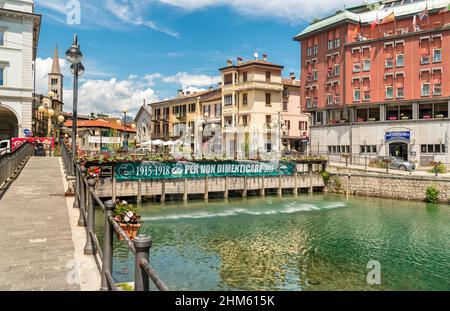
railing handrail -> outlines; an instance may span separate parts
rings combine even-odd
[[[149,291],[148,281],[151,280],[158,290],[167,291],[167,287],[149,263],[149,252],[151,244],[151,240],[144,235],[138,236],[135,240],[131,240],[115,219],[112,213],[116,203],[111,201],[103,202],[95,191],[95,181],[86,178],[83,173],[85,168],[82,169],[81,162],[75,159],[66,146],[60,150],[62,151],[63,162],[67,172],[70,173],[72,164],[75,178],[75,200],[74,207],[79,207],[80,213],[79,225],[86,225],[86,237],[85,254],[92,255],[98,254],[102,261],[101,267],[102,283],[101,289],[116,291],[121,289],[116,286],[112,274],[112,255],[113,251],[112,234],[113,228],[121,238],[123,242],[135,256],[135,290]],[[95,232],[94,216],[95,212],[94,205],[97,204],[103,211],[105,215],[104,236],[104,244],[102,248]]]

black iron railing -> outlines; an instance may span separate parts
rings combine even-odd
[[[112,275],[113,267],[113,235],[115,230],[119,234],[128,248],[135,256],[135,264],[134,291],[150,291],[149,281],[150,279],[159,291],[168,291],[167,287],[150,265],[149,254],[152,243],[152,241],[147,235],[139,235],[132,241],[118,223],[114,220],[113,211],[116,205],[112,200],[104,202],[99,198],[95,191],[96,181],[85,177],[85,169],[81,164],[80,160],[72,161],[72,155],[69,148],[65,147],[62,150],[63,161],[68,173],[73,166],[75,177],[75,198],[74,207],[80,209],[80,213],[78,225],[86,227],[86,241],[84,249],[84,254],[89,255],[94,255],[98,254],[102,261],[101,268],[101,286],[100,290],[107,291],[116,291],[121,289],[117,287]],[[95,206],[98,206],[104,212],[103,245],[101,245],[95,232]]]
[[[34,151],[33,145],[27,142],[23,144],[19,147],[12,151],[8,150],[2,155],[0,155],[0,190],[4,188],[8,182],[13,179],[23,166],[29,158],[33,155]]]

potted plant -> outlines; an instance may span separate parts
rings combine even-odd
[[[116,203],[116,206],[113,213],[114,219],[120,226],[125,232],[132,241],[137,235],[141,226],[140,221],[141,216],[137,212],[137,208],[127,202],[123,200],[123,201],[118,200]],[[125,239],[123,238],[116,229],[116,233],[120,241]]]
[[[443,114],[440,114],[436,115],[436,118],[444,118],[444,115]]]
[[[86,172],[86,178],[89,179],[94,179],[98,180],[100,176],[101,171],[99,167],[96,167],[92,166],[94,167],[89,167]]]
[[[357,121],[359,123],[365,122],[366,121],[362,118],[358,118]]]

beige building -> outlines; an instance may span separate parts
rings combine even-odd
[[[189,135],[193,138],[191,147],[198,152],[200,146],[205,151],[205,144],[209,141],[208,137],[215,136],[214,144],[220,145],[227,150],[229,155],[241,158],[249,157],[250,150],[261,151],[265,148],[269,150],[289,150],[306,151],[306,143],[308,135],[308,116],[301,112],[300,103],[300,83],[292,73],[289,79],[282,78],[283,66],[268,62],[265,54],[262,59],[257,59],[245,62],[239,57],[235,65],[230,59],[225,67],[220,69],[223,81],[218,88],[196,93],[186,93],[180,90],[176,98],[143,106],[139,112],[136,121],[138,130],[137,135],[138,143],[143,143],[148,140],[154,140],[173,141],[183,136]],[[151,114],[151,124],[149,125],[145,115]],[[143,135],[149,127],[151,135]],[[199,139],[199,132],[203,132],[204,137]],[[147,106],[151,106],[151,113],[148,112]],[[284,139],[275,139],[280,136]]]

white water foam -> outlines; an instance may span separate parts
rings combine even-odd
[[[282,214],[290,214],[304,212],[324,210],[334,209],[343,207],[347,207],[345,203],[341,202],[334,203],[325,205],[320,207],[312,204],[293,202],[294,203],[289,203],[282,207],[276,209],[262,210],[255,210],[239,208],[232,209],[220,212],[195,212],[183,214],[176,214],[164,216],[146,217],[141,218],[145,221],[175,220],[186,219],[199,219],[223,217],[227,217],[243,215],[249,215],[258,216]]]

